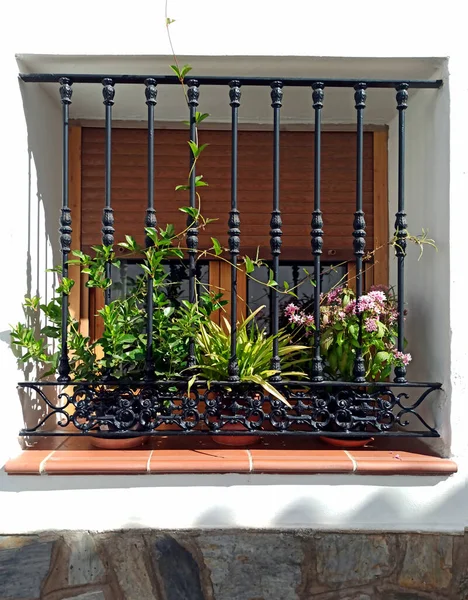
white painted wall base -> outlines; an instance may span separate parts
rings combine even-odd
[[[104,531],[126,528],[184,529],[209,528],[295,529],[340,530],[436,531],[460,533],[467,524],[466,513],[468,498],[466,465],[461,464],[459,474],[448,478],[439,477],[324,475],[308,476],[226,475],[100,476],[50,476],[34,477],[1,475],[0,480],[0,533],[13,534],[60,529]]]

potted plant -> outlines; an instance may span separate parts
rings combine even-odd
[[[219,293],[206,292],[199,295],[195,304],[177,300],[171,292],[164,261],[181,259],[184,254],[170,224],[166,229],[157,231],[151,228],[146,230],[154,245],[142,249],[129,235],[120,246],[131,256],[141,256],[143,274],[137,278],[129,294],[111,301],[98,311],[103,323],[103,334],[95,340],[81,333],[78,321],[69,315],[67,338],[71,379],[71,386],[80,382],[96,383],[102,397],[114,395],[118,385],[128,382],[145,381],[147,339],[145,307],[149,277],[153,283],[153,353],[154,377],[161,380],[179,377],[187,367],[188,345],[190,340],[204,323],[209,322],[211,314],[223,305]],[[69,294],[74,284],[74,280],[62,278],[56,294],[48,303],[43,303],[39,297],[26,298],[24,305],[26,321],[11,328],[12,347],[21,365],[35,363],[41,379],[46,379],[56,372],[60,355],[61,323],[61,292]],[[106,276],[106,263],[120,267],[114,251],[106,246],[94,246],[94,257],[78,251],[73,252],[74,258],[69,264],[79,264],[82,272],[88,276],[87,286],[105,290],[113,283]],[[113,439],[107,435],[99,439],[99,432],[119,429],[110,422],[97,426],[97,436],[92,437],[93,443],[102,447],[129,447],[146,441],[144,437],[124,437],[121,433]],[[140,423],[128,423],[128,429],[139,429]]]
[[[271,380],[279,372],[271,368],[273,352],[273,336],[269,336],[259,328],[255,319],[260,311],[266,307],[260,306],[245,319],[237,324],[237,336],[236,351],[240,382],[257,384],[266,394],[275,398],[289,406],[288,401]],[[197,365],[193,368],[197,370],[197,377],[207,380],[209,386],[212,381],[228,381],[228,367],[231,354],[230,323],[224,317],[224,328],[210,320],[201,324],[195,340],[196,346]],[[303,371],[291,371],[292,367],[305,360],[302,355],[307,346],[291,343],[291,335],[283,329],[277,334],[278,346],[278,354],[281,359],[282,376],[306,377]],[[233,420],[221,426],[225,429],[236,430],[245,430],[245,416],[238,416],[232,405],[242,400],[236,397],[230,402],[224,408]],[[255,436],[219,436],[214,435],[213,439],[220,444],[231,445],[245,445],[255,443],[259,438]],[[217,414],[218,419],[223,421],[223,414]]]
[[[411,354],[396,351],[397,333],[397,302],[392,290],[385,286],[374,286],[357,301],[354,291],[347,287],[338,287],[321,296],[320,317],[320,346],[326,379],[333,381],[352,382],[354,378],[353,371],[357,348],[361,348],[362,356],[364,360],[366,382],[377,382],[386,381],[394,367],[402,364],[406,366],[411,360]],[[285,308],[285,314],[296,334],[311,340],[315,327],[312,316],[292,302]],[[361,439],[348,439],[342,443],[347,446],[354,445],[364,445],[371,440],[365,436]],[[339,446],[340,438],[325,438],[331,443]],[[361,341],[359,335],[361,322],[362,326]]]

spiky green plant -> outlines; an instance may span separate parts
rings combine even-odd
[[[237,324],[237,342],[236,349],[240,381],[256,383],[261,386],[265,391],[288,405],[287,400],[269,380],[277,371],[271,368],[274,336],[267,336],[264,331],[260,330],[254,319],[265,306],[261,306],[250,314],[246,319]],[[197,377],[209,381],[226,381],[228,377],[228,366],[231,353],[231,330],[229,322],[224,318],[224,328],[212,321],[202,324],[195,338],[197,364],[194,368],[199,373]],[[306,376],[303,371],[289,370],[298,364],[307,360],[303,355],[308,346],[292,345],[290,335],[282,329],[277,335],[279,349],[278,354],[282,361],[282,376],[289,377],[293,376],[302,377]]]

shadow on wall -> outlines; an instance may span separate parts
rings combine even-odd
[[[446,456],[451,454],[452,434],[450,425],[451,405],[452,350],[450,323],[450,125],[450,95],[447,63],[433,75],[432,79],[443,78],[444,84],[441,89],[429,94],[425,90],[411,91],[406,114],[405,201],[409,233],[418,236],[424,229],[435,242],[438,250],[427,246],[419,261],[419,248],[409,242],[405,264],[405,298],[408,315],[405,327],[405,336],[408,341],[407,351],[414,357],[408,368],[408,378],[413,381],[437,381],[443,384],[443,392],[431,395],[431,401],[421,406],[421,416],[430,423],[434,423],[441,435],[440,439],[427,441],[428,445],[439,454]],[[397,211],[398,155],[398,116],[389,123],[389,188],[390,216]],[[390,260],[391,282],[396,282],[396,260]]]
[[[26,230],[27,240],[27,249],[25,269],[24,296],[38,295],[44,303],[50,301],[56,286],[55,275],[46,271],[52,267],[60,264],[59,235],[58,231],[61,202],[61,184],[62,122],[58,88],[55,102],[40,85],[29,85],[19,82],[27,128],[28,142],[28,217]],[[27,427],[36,426],[48,413],[48,407],[32,398],[30,393],[19,390],[19,398],[22,407],[24,421]],[[23,380],[37,380],[38,374],[31,365],[23,368]],[[41,327],[34,311],[24,316],[26,322],[37,330]],[[5,343],[10,343],[9,332],[3,332],[0,339]],[[55,428],[52,418],[45,428]]]
[[[200,501],[206,507],[200,511],[186,512],[182,518],[177,502],[161,515],[164,528],[289,528],[312,527],[330,529],[343,527],[361,529],[378,526],[382,530],[412,530],[430,525],[437,530],[459,530],[465,519],[468,491],[461,476],[458,485],[451,485],[450,478],[440,476],[422,477],[393,476],[311,475],[207,475],[202,477],[187,474],[179,476],[133,476],[131,486],[134,494],[140,488],[149,507],[152,498],[163,506],[168,498],[174,499],[175,489],[179,499],[192,495],[194,506]],[[90,476],[60,477],[12,477],[2,473],[0,477],[2,491],[15,493],[19,491],[44,492],[65,490],[69,493],[90,494],[86,502],[94,502],[95,495],[125,489],[129,485],[127,476],[104,478]],[[122,521],[115,524],[119,529],[135,529],[148,527],[148,519],[155,526],[150,513],[140,510],[119,512]],[[102,508],[87,516],[86,523],[78,518],[77,528],[99,529],[110,518],[106,511],[106,501],[98,503]],[[214,501],[209,501],[203,488],[211,488]],[[435,501],[433,491],[444,485],[445,492],[440,493]],[[346,493],[345,501],[340,490]]]

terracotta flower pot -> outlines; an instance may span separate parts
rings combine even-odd
[[[237,447],[241,447],[250,446],[259,442],[260,436],[251,435],[239,436],[213,435],[212,434],[211,439],[220,445],[226,446]],[[229,423],[223,426],[223,430],[234,431],[245,431],[245,427],[240,423]]]
[[[107,436],[101,436],[97,435],[90,436],[90,441],[91,445],[99,449],[114,450],[119,450],[135,448],[139,447],[149,442],[150,436],[134,436],[116,435],[111,437]],[[132,430],[137,431],[138,427],[137,426],[132,428]],[[103,429],[104,431],[109,432],[109,429]]]
[[[136,448],[145,444],[149,441],[149,436],[121,437],[115,438],[92,436],[90,437],[91,445],[99,449],[114,450],[119,450]]]
[[[326,444],[336,447],[344,449],[351,448],[356,448],[363,447],[372,442],[375,439],[371,437],[359,438],[352,438],[334,437],[320,436],[319,439]]]

